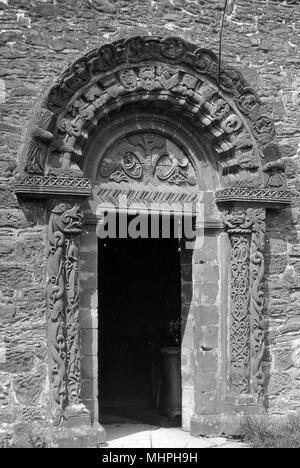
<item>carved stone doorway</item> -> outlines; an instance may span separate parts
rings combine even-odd
[[[278,210],[287,206],[291,199],[276,138],[275,125],[257,96],[238,70],[224,64],[220,67],[215,53],[179,38],[150,36],[123,39],[90,52],[70,66],[51,88],[44,93],[38,111],[30,121],[15,192],[21,199],[43,199],[45,208],[47,256],[47,319],[49,362],[49,426],[53,427],[53,439],[59,446],[70,441],[76,445],[88,445],[105,439],[104,430],[97,423],[93,390],[95,370],[94,363],[88,374],[84,367],[87,356],[94,356],[98,333],[94,318],[98,316],[96,224],[104,208],[116,209],[120,195],[126,195],[129,203],[125,209],[136,207],[147,210],[152,202],[158,203],[162,213],[202,196],[204,207],[204,244],[201,254],[193,255],[191,251],[182,252],[184,279],[182,297],[193,298],[181,305],[189,318],[189,338],[186,342],[194,368],[190,376],[190,393],[182,397],[192,409],[187,425],[195,435],[212,435],[236,432],[245,414],[260,414],[264,412],[266,378],[264,365],[266,326],[264,314],[264,245],[268,210]]]
[[[169,332],[170,323],[179,325],[177,332],[181,334],[181,283],[180,240],[175,238],[167,239],[139,239],[111,239],[99,240],[99,261],[98,265],[99,297],[98,319],[99,341],[98,365],[100,421],[105,426],[109,418],[124,417],[155,425],[163,424],[162,405],[162,362],[161,347],[175,344],[171,339]],[[181,393],[181,381],[173,381],[173,386],[179,384],[176,393]],[[181,418],[177,418],[171,422],[181,426]],[[180,365],[180,354],[176,363]],[[180,341],[178,345],[180,351]]]

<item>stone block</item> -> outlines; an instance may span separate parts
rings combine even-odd
[[[97,289],[91,288],[93,289],[83,289],[80,283],[80,307],[85,309],[89,308],[92,309],[96,309],[98,306],[98,293]]]
[[[0,378],[0,413],[1,415],[1,410],[6,409],[8,409],[10,405],[10,392],[11,380],[10,376],[6,375],[1,375]]]
[[[197,388],[196,387],[195,396],[195,414],[198,415],[207,415],[218,414],[220,411],[220,404],[219,399],[215,391],[207,393],[199,393]]]
[[[17,400],[20,404],[33,405],[37,404],[40,398],[45,386],[46,382],[46,369],[42,367],[38,369],[38,371],[32,374],[27,374],[16,377],[13,381],[13,387],[15,394]]]
[[[40,236],[34,236],[31,234],[23,237],[22,240],[16,243],[16,257],[19,263],[28,263],[32,264],[36,263],[41,264],[45,263],[46,259],[46,255],[45,253],[46,247],[43,238]]]
[[[81,384],[82,382],[81,391],[81,396],[83,400],[89,399],[96,399],[98,395],[98,380],[92,379],[82,379]]]
[[[96,309],[80,309],[80,317],[79,315],[80,325],[81,329],[98,329],[98,310]]]
[[[207,326],[217,325],[219,322],[219,306],[217,305],[205,305],[199,304],[201,305],[192,305],[192,311],[196,327],[202,326],[206,325]]]
[[[181,265],[191,265],[193,260],[193,250],[191,249],[182,249],[181,254]]]
[[[193,270],[192,263],[188,264],[182,264],[181,267],[181,279],[183,283],[191,283],[193,280]]]
[[[5,259],[3,258],[11,257],[14,252],[14,245],[11,243],[5,242],[7,243],[0,243],[0,258]]]
[[[202,393],[210,393],[215,391],[217,386],[218,380],[217,381],[218,376],[217,373],[213,372],[197,372],[195,375],[195,387],[197,392]]]
[[[193,342],[194,340],[194,322],[192,317],[191,316],[182,326],[182,348],[189,348]]]
[[[80,268],[80,286],[83,291],[88,290],[93,290],[97,289],[98,283],[97,272],[86,272],[83,265],[81,263]]]
[[[16,316],[16,308],[14,307],[10,307],[4,306],[6,307],[0,307],[0,326],[6,324],[8,324],[14,321]]]
[[[80,248],[81,256],[86,252],[94,252],[94,255],[98,250],[98,238],[96,234],[96,227],[94,226],[85,226],[83,230],[80,240]],[[97,255],[94,256],[97,257]]]
[[[97,271],[98,262],[97,251],[90,251],[92,252],[83,251],[80,256],[80,261],[81,269],[83,272],[87,272],[95,274]]]
[[[287,392],[295,386],[295,382],[293,378],[289,373],[285,372],[276,372],[271,374],[268,387],[268,391],[270,395],[278,395],[283,394]]]
[[[82,400],[83,403],[89,411],[90,413],[92,424],[99,419],[99,403],[98,398],[94,398],[92,399],[88,399]],[[100,424],[101,422],[101,416],[100,418]]]
[[[7,188],[0,188],[0,208],[15,208],[18,204],[17,200],[13,193],[6,187]]]
[[[196,282],[218,282],[219,278],[220,278],[219,267],[218,265],[214,265],[206,263],[198,263],[200,264],[195,264],[193,270],[193,281]]]
[[[195,342],[196,346],[201,348],[203,350],[209,351],[218,348],[219,328],[218,326],[199,326],[195,328]]]
[[[218,352],[216,351],[202,351],[200,347],[199,349],[196,345],[195,362],[195,366],[196,372],[217,372],[218,368]]]
[[[209,262],[214,263],[214,262],[218,263],[218,240],[217,236],[214,236],[206,235],[204,241],[203,247],[201,253],[201,260],[204,262]]]
[[[98,377],[98,357],[96,356],[82,356],[81,363],[81,374],[83,379],[97,379]]]
[[[222,416],[217,414],[215,415],[208,415],[197,417],[192,417],[191,422],[191,435],[197,437],[201,436],[205,436],[209,437],[218,436],[222,434]]]
[[[219,292],[219,283],[217,282],[205,282],[201,283],[194,283],[194,298],[196,303],[200,303],[204,305],[212,305],[217,303],[218,302]]]
[[[275,255],[269,255],[271,256],[266,255],[265,258],[266,273],[269,274],[280,274],[284,272],[288,263],[288,259],[287,254]]]
[[[193,285],[190,281],[189,283],[182,283],[181,290],[182,305],[183,304],[189,304],[192,302],[193,296]]]
[[[35,355],[33,351],[22,348],[18,348],[7,346],[5,352],[5,362],[1,363],[0,361],[0,371],[12,373],[24,372],[28,371],[32,369],[34,365]]]
[[[5,265],[0,265],[0,287],[2,291],[9,288],[12,289],[19,289],[29,287],[32,283],[32,274],[25,267],[17,266],[14,264],[7,264]]]
[[[98,350],[98,334],[97,330],[93,329],[82,329],[81,332],[81,344],[82,356],[97,356]]]
[[[19,210],[0,210],[0,228],[3,227],[11,227],[17,229],[24,229],[30,227],[32,224],[25,216],[23,212]]]
[[[193,317],[192,309],[193,305],[194,304],[186,303],[182,303],[181,310],[181,316],[184,323],[190,316]]]

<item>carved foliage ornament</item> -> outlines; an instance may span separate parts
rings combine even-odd
[[[52,209],[49,224],[47,271],[48,275],[47,295],[48,299],[48,335],[51,366],[50,371],[50,380],[53,392],[54,408],[54,424],[58,425],[65,416],[66,408],[75,405],[80,406],[80,354],[79,331],[79,294],[78,271],[78,252],[77,237],[81,232],[83,220],[83,215],[79,205],[69,205],[65,203],[59,203]]]
[[[264,352],[264,339],[265,335],[264,328],[263,306],[264,296],[263,289],[264,263],[263,253],[266,227],[265,222],[265,209],[249,209],[245,211],[241,209],[235,209],[230,212],[224,212],[223,221],[229,233],[232,245],[231,264],[231,357],[230,384],[231,390],[239,394],[248,393],[255,393],[259,398],[263,395],[265,379],[262,364]]]

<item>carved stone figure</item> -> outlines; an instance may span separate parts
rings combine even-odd
[[[125,69],[120,72],[119,77],[121,84],[127,89],[132,90],[136,89],[137,85],[137,76],[134,70],[132,69]]]
[[[46,109],[41,109],[38,113],[35,119],[35,122],[29,136],[29,141],[27,149],[26,161],[25,170],[30,174],[43,174],[45,160],[47,152],[47,146],[49,146],[53,139],[53,132],[54,119],[55,117],[53,113]]]

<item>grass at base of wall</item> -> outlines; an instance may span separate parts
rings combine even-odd
[[[243,436],[244,442],[248,444],[253,448],[300,448],[300,416],[292,415],[285,417],[281,421],[280,419],[274,420],[275,419],[265,417],[261,418],[257,417],[248,417],[243,426]]]

